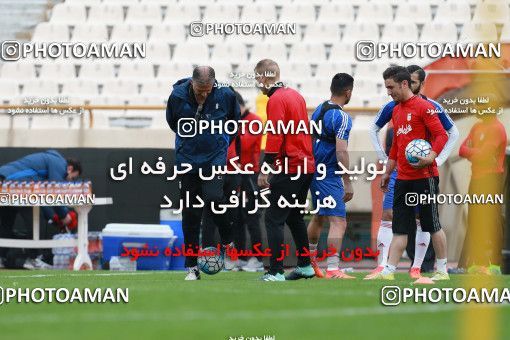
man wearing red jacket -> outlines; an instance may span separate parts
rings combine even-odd
[[[396,165],[398,173],[395,188],[393,208],[396,212],[393,216],[392,224],[393,238],[390,246],[388,262],[384,269],[369,279],[377,279],[394,280],[394,273],[405,248],[407,244],[407,234],[411,229],[416,228],[415,215],[415,202],[411,202],[410,195],[417,198],[422,194],[435,195],[439,194],[438,185],[439,179],[435,159],[447,142],[448,136],[439,119],[432,104],[419,96],[413,94],[410,88],[411,78],[407,69],[400,66],[392,66],[384,71],[383,76],[388,94],[398,103],[393,110],[392,120],[395,132],[387,166],[386,173],[382,176],[381,187],[384,191],[388,191],[388,181]],[[434,249],[437,257],[436,264],[437,270],[431,280],[449,280],[446,266],[447,261],[446,236],[440,225],[437,204],[435,200],[417,201],[422,230],[430,233]],[[417,157],[419,162],[412,164],[407,161],[405,151],[407,144],[416,139],[428,140],[433,147],[428,156],[424,157]]]
[[[269,200],[270,204],[265,213],[265,221],[269,247],[271,254],[269,271],[262,277],[262,281],[283,281],[314,277],[314,271],[310,264],[310,256],[298,256],[298,262],[295,270],[285,277],[283,267],[283,260],[284,224],[288,225],[292,234],[297,250],[301,253],[309,247],[307,229],[303,219],[302,208],[286,206],[282,207],[278,204],[281,197],[292,204],[297,200],[299,204],[304,204],[315,169],[312,147],[311,135],[303,132],[295,134],[291,133],[284,134],[279,131],[268,131],[264,162],[270,165],[282,168],[285,161],[289,162],[286,174],[282,171],[269,179],[267,174],[259,174],[258,181],[259,186],[263,188],[270,188]],[[285,124],[293,124],[296,128],[299,122],[305,122],[309,127],[309,119],[304,98],[295,90],[284,86],[280,81],[280,71],[277,63],[269,59],[265,59],[258,62],[254,70],[256,74],[255,78],[262,92],[270,97],[267,104],[267,119],[276,127],[280,121]],[[295,178],[300,167],[299,177]]]

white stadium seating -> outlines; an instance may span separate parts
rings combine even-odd
[[[443,2],[439,3],[435,17],[433,21],[444,23],[452,22],[455,23],[461,23],[463,24],[470,21],[471,17],[471,12],[469,4],[467,2],[457,1],[451,1],[447,2]]]
[[[389,99],[382,85],[381,73],[392,62],[403,64],[417,63],[423,66],[432,61],[428,59],[389,60],[386,56],[377,61],[363,62],[356,59],[356,42],[360,40],[379,42],[464,42],[495,41],[510,42],[510,1],[440,0],[342,0],[285,0],[276,2],[271,0],[203,0],[195,1],[173,0],[67,0],[55,5],[48,14],[48,21],[37,24],[31,36],[33,42],[137,42],[146,44],[146,59],[126,59],[102,60],[84,59],[27,59],[17,62],[3,63],[0,67],[0,102],[22,102],[23,97],[29,95],[67,95],[76,103],[111,104],[161,105],[166,101],[175,81],[191,75],[194,66],[204,64],[215,66],[217,79],[223,82],[238,80],[249,82],[246,76],[241,79],[232,78],[230,72],[251,73],[256,62],[264,58],[274,58],[280,65],[282,79],[300,90],[311,107],[328,97],[330,80],[336,72],[345,72],[355,75],[354,97],[349,105],[377,107]],[[292,23],[297,25],[297,34],[279,35],[231,35],[209,34],[199,37],[191,36],[189,24],[194,21],[210,23]],[[31,121],[21,118],[16,120],[15,126],[49,126],[52,120],[36,119]],[[97,127],[109,128],[108,115],[126,113],[105,111],[98,112]],[[238,88],[252,108],[258,91],[254,88]],[[161,126],[162,118],[152,111],[143,111],[141,115],[154,116],[152,127]]]
[[[71,41],[76,42],[100,42],[108,40],[108,33],[107,26],[103,24],[104,25],[84,24],[76,24],[74,28]]]
[[[85,6],[79,4],[73,5],[65,3],[60,3],[55,6],[52,11],[52,15],[50,21],[52,23],[60,23],[71,24],[84,23],[86,20],[86,11]]]
[[[457,29],[454,23],[450,22],[443,22],[433,21],[425,24],[422,30],[421,36],[419,40],[422,42],[453,42],[457,40]]]
[[[495,41],[497,41],[497,29],[495,25],[491,23],[469,23],[464,25],[462,32],[460,36],[459,40],[465,42]]]

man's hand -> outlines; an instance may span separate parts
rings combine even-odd
[[[388,187],[390,176],[390,174],[386,172],[386,173],[383,174],[381,178],[381,184],[380,186],[382,191],[384,192],[388,192]]]
[[[258,180],[257,182],[259,187],[264,188],[268,188],[270,185],[268,181],[269,174],[264,174],[260,173],[258,176]]]
[[[437,155],[435,152],[431,151],[429,155],[425,157],[417,156],[415,157],[420,160],[416,163],[410,163],[411,166],[417,169],[423,168],[432,165]]]
[[[344,192],[343,201],[346,202],[352,200],[353,196],[353,192],[352,183],[349,181],[345,181],[344,184]]]
[[[77,228],[78,222],[78,217],[76,212],[74,211],[70,211],[66,217],[69,216],[71,220],[70,221],[70,222],[66,224],[67,228],[70,230],[74,230]]]

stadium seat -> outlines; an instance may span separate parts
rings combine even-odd
[[[115,77],[114,66],[112,63],[102,62],[89,63],[85,62],[87,63],[82,64],[79,74],[79,79],[110,79]]]
[[[365,21],[362,23],[358,23],[356,24],[350,24],[346,26],[342,38],[342,42],[353,42],[361,40],[368,40],[377,41],[380,37],[379,30],[378,26],[374,23],[370,21]]]
[[[333,45],[330,52],[328,60],[332,62],[357,62],[355,52],[355,47],[353,43],[349,42],[345,43],[338,43]]]
[[[239,18],[239,8],[230,4],[208,4],[205,9],[204,17],[204,21],[214,23],[219,22],[223,23],[227,20],[230,20],[230,22],[237,22]]]
[[[483,23],[491,22],[501,24],[506,24],[510,23],[510,10],[509,3],[505,1],[484,1],[486,2],[480,3],[476,6],[473,18],[473,22],[478,23],[478,22]]]
[[[110,117],[114,116],[125,115],[127,110],[113,110],[97,109],[93,111],[94,128],[115,128],[110,122]],[[128,105],[129,101],[127,97],[123,96],[119,96],[113,95],[108,96],[102,95],[91,99],[91,103],[95,105],[102,106],[119,106]]]
[[[174,24],[170,25],[153,25],[150,36],[149,41],[157,43],[170,43],[174,44],[179,43],[183,43],[186,39],[186,34],[185,25],[181,24]]]
[[[166,129],[168,128],[168,124],[166,120],[166,112],[162,110],[130,110],[126,112],[126,116],[138,116],[147,117],[151,118],[152,123],[150,127],[155,128],[161,128]],[[130,98],[129,105],[138,106],[144,106],[165,105],[165,100],[160,96],[135,96]],[[153,123],[157,120],[157,124]],[[168,97],[168,93],[166,97]]]
[[[510,24],[506,24],[502,29],[500,40],[502,42],[506,43],[510,43]]]
[[[324,24],[320,24],[318,23],[316,24],[307,25],[305,34],[303,40],[308,41],[328,43],[332,44],[340,42],[340,34],[339,25],[334,23]]]
[[[320,10],[319,15],[317,21],[319,23],[329,23],[329,22],[337,24],[348,24],[354,22],[354,11],[353,6],[348,4],[330,3],[325,3],[320,6]]]
[[[102,3],[108,4],[112,3],[115,4],[119,4],[123,5],[127,4],[128,5],[133,5],[131,4],[136,3],[140,0],[101,0],[104,2]]]
[[[274,2],[271,1],[266,4],[251,6],[244,6],[242,11],[241,16],[239,21],[248,23],[249,22],[261,22],[259,21],[268,22],[276,22],[277,18],[276,17],[276,11],[274,6]]]
[[[353,64],[348,62],[336,61],[336,58],[330,62],[322,63],[318,65],[315,77],[325,78],[331,80],[335,74],[340,73],[345,73],[353,75]]]
[[[369,107],[380,108],[382,107],[389,102],[393,100],[390,96],[388,96],[385,89],[383,89],[382,93],[378,95],[369,96],[365,97],[368,101],[368,105]],[[357,93],[353,93],[354,96]]]
[[[31,115],[15,115],[12,120],[14,129],[27,129],[31,128],[33,120],[33,116]]]
[[[280,71],[281,75],[285,75],[285,79],[309,79],[311,76],[311,72],[310,65],[307,63],[284,62],[283,62],[279,63]]]
[[[275,5],[275,1],[273,0],[254,0],[253,2],[257,5]],[[279,0],[277,6],[281,7],[292,3],[295,2],[301,2],[298,0]],[[230,2],[233,0],[216,0],[219,2]],[[308,3],[311,1],[305,1]],[[248,4],[244,5],[247,6]]]
[[[168,62],[171,60],[171,48],[169,44],[165,43],[146,43],[146,61],[155,63]]]
[[[225,43],[237,43],[252,44],[261,43],[264,39],[264,35],[258,34],[239,35],[237,34],[231,34],[225,36]],[[213,38],[210,42],[211,43],[218,43],[218,39],[214,40]],[[270,37],[265,41],[271,41],[269,40],[274,38]],[[214,37],[214,35],[211,36]]]
[[[395,24],[385,25],[385,26],[380,40],[384,42],[414,42],[418,40],[418,31],[416,25],[412,23],[393,23]]]
[[[154,4],[130,4],[126,18],[126,23],[139,24],[145,24],[156,25],[162,22],[163,17],[162,14],[161,9],[158,5]]]
[[[367,22],[381,24],[387,24],[393,22],[393,9],[389,3],[369,2],[361,4],[359,10],[356,22],[361,23],[365,23]]]
[[[446,2],[455,1],[457,0],[422,0],[421,2],[431,5],[438,6]],[[476,0],[461,0],[467,2],[469,4],[470,1],[478,1]]]
[[[136,96],[132,97],[129,101],[130,105],[142,105],[151,106],[160,105],[164,105],[170,93],[170,88],[167,88],[165,92],[161,92],[167,94],[163,96],[159,95],[152,95]],[[164,112],[160,110],[143,110],[144,113],[151,116],[160,115],[166,116]],[[140,112],[139,110],[135,110],[136,113]]]
[[[120,66],[118,76],[119,79],[142,79],[146,78],[147,79],[154,78],[155,74],[153,65],[146,62],[138,63],[133,63],[130,62],[126,63],[122,63]]]
[[[106,105],[119,105],[117,106],[127,105],[129,102],[129,98],[127,98],[123,96],[109,95],[104,94],[102,95],[94,98],[94,105],[99,105],[97,106]],[[102,112],[117,113],[122,112],[123,114],[126,110],[101,110]],[[96,111],[94,112],[98,112],[100,111]]]
[[[497,41],[497,30],[495,25],[491,23],[470,23],[465,25],[464,24],[459,40],[463,42],[492,42]]]
[[[99,95],[97,82],[94,80],[81,79],[67,80],[67,79],[63,81],[63,89],[62,93],[66,94],[70,94],[79,96],[83,99],[94,97]]]
[[[33,63],[29,62],[15,61],[17,62],[8,62],[3,64],[0,70],[0,74],[3,79],[14,79],[18,80],[36,78],[35,67]]]
[[[368,99],[367,99],[363,96],[356,95],[356,93],[360,93],[358,89],[357,90],[356,87],[353,90],[353,94],[349,103],[348,106],[347,105],[345,109],[348,113],[350,108],[360,108],[368,106]],[[349,142],[349,143],[351,147],[352,143],[353,139],[351,138]],[[354,118],[353,122],[353,124],[355,120]]]
[[[11,118],[13,121],[14,117],[8,114],[4,114],[0,113],[0,129],[8,129],[10,126]],[[7,105],[9,104],[9,100],[4,100],[0,95],[0,103],[3,104]]]
[[[297,62],[320,63],[326,61],[326,54],[324,44],[303,43],[299,44],[294,44],[291,49],[290,55],[292,56],[291,61],[293,62]]]
[[[379,62],[373,61],[375,62],[361,62],[357,63],[355,69],[354,73],[355,83],[358,78],[363,79],[373,79],[378,81],[382,81],[382,74],[390,65],[389,63]]]
[[[241,73],[248,74],[253,74],[254,72],[254,68],[256,64],[256,60],[255,62],[245,62],[237,64],[232,64],[232,72],[237,74]],[[282,62],[277,61],[279,65]]]
[[[73,32],[71,41],[76,42],[106,42],[108,39],[108,34],[106,25],[77,24],[76,25]]]
[[[84,6],[77,3],[75,4],[60,3],[53,7],[50,22],[53,23],[58,23],[62,24],[63,23],[71,25],[75,25],[77,23],[82,23],[86,21],[86,11]]]
[[[456,42],[458,36],[456,27],[454,23],[450,22],[441,22],[435,21],[433,22],[426,23],[423,27],[420,39],[418,39],[422,42],[430,42],[428,43],[437,42]]]
[[[401,2],[398,6],[395,17],[395,23],[403,23],[424,24],[430,22],[432,19],[431,7],[430,4],[424,3],[403,3]]]
[[[117,42],[129,42],[138,41],[142,42],[147,40],[148,35],[146,26],[142,25],[126,24],[128,25],[115,25],[111,36],[110,41]]]
[[[48,42],[63,41],[69,41],[70,37],[69,35],[68,26],[63,24],[54,24],[52,23],[44,22],[37,25],[35,29],[32,37],[32,41]]]
[[[130,96],[139,94],[138,87],[136,82],[132,80],[118,79],[120,80],[106,80],[103,84],[103,90],[101,95],[105,97],[109,96],[114,97],[122,97],[127,101]]]
[[[103,1],[101,0],[66,0],[67,5],[68,4],[87,5],[94,5],[99,4]]]
[[[64,62],[58,62],[56,63],[43,63],[40,71],[39,78],[44,79],[62,80],[63,79],[72,79],[76,78],[76,71],[74,63]]]
[[[88,22],[92,24],[106,24],[113,25],[122,24],[124,21],[124,15],[123,11],[122,6],[117,4],[112,3],[110,4],[92,5],[89,13]]]
[[[185,23],[188,25],[192,22],[201,20],[200,10],[199,6],[180,5],[174,4],[168,4],[166,14],[163,23],[168,24],[181,23]]]
[[[176,45],[172,61],[185,61],[197,63],[207,62],[209,59],[209,51],[207,47],[203,44],[189,43],[185,43],[187,44]]]
[[[327,93],[326,93],[322,95],[318,94],[302,94],[305,100],[307,107],[311,107],[315,108],[326,100],[331,96]]]
[[[187,62],[173,62],[171,63],[162,63],[159,68],[157,76],[157,80],[164,79],[174,79],[176,80],[182,78],[191,76],[193,69],[191,63]]]
[[[459,1],[450,1],[446,2],[441,2],[438,6],[434,21],[440,23],[447,23],[452,22],[458,24],[465,24],[471,22],[471,12],[469,4],[465,2]]]
[[[301,94],[311,95],[315,95],[322,96],[328,98],[330,95],[330,90],[331,78],[310,78],[303,81],[301,89]]]
[[[58,90],[58,85],[56,81],[51,80],[33,79],[34,80],[20,81],[20,83],[23,83],[23,89],[22,94],[24,97],[33,96],[37,97],[46,96],[59,96],[60,94]]]
[[[178,0],[141,0],[142,3],[152,4],[155,5],[164,5],[166,6],[170,4],[175,4],[179,2]]]
[[[166,79],[162,80],[145,80],[142,82],[141,95],[144,96],[149,96],[156,97],[163,101],[167,99],[171,93],[173,84],[179,79],[184,78],[190,75],[190,72],[186,75],[182,74],[180,76],[168,77],[174,79],[171,81]],[[151,105],[156,105],[155,103]]]
[[[31,129],[67,129],[71,127],[69,116],[65,115],[55,114],[45,114],[43,115],[34,115],[31,124]]]
[[[297,3],[299,4],[286,5],[282,7],[281,13],[278,20],[283,23],[287,22],[292,23],[292,22],[307,23],[315,23],[316,19],[316,12],[314,6],[310,4],[306,3]]]
[[[4,79],[3,75],[1,79],[0,77],[0,99],[1,97],[3,101],[6,98],[17,96],[19,93],[18,83],[11,80]]]
[[[262,59],[267,59],[267,58],[283,62],[287,60],[287,56],[286,47],[281,44],[260,43],[253,46],[252,52],[249,60],[255,63]]]
[[[85,103],[85,98],[78,93],[77,95],[63,95],[64,98],[67,98],[69,105],[83,106]],[[65,93],[64,90],[63,93]],[[64,86],[65,88],[65,83]]]
[[[107,111],[102,111],[94,110],[93,113],[93,129],[99,129],[97,130],[106,129],[112,129],[114,128],[110,126],[108,116],[109,118],[109,112]],[[87,127],[89,122],[87,119]]]
[[[363,94],[363,95],[359,97],[365,97],[365,95],[372,96],[377,95],[381,93],[381,86],[377,86],[383,82],[382,75],[380,77],[380,81],[376,81],[372,74],[371,78],[356,77],[355,79],[353,93],[357,93],[358,95]]]
[[[238,63],[243,62],[247,60],[247,52],[245,44],[238,42],[233,42],[231,43],[223,43],[215,44],[213,50],[211,60],[224,61],[222,62]]]

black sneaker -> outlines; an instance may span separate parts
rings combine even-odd
[[[307,265],[309,266],[301,267],[297,267],[284,278],[287,280],[296,280],[304,278],[307,279],[312,278],[316,275],[311,265]]]

